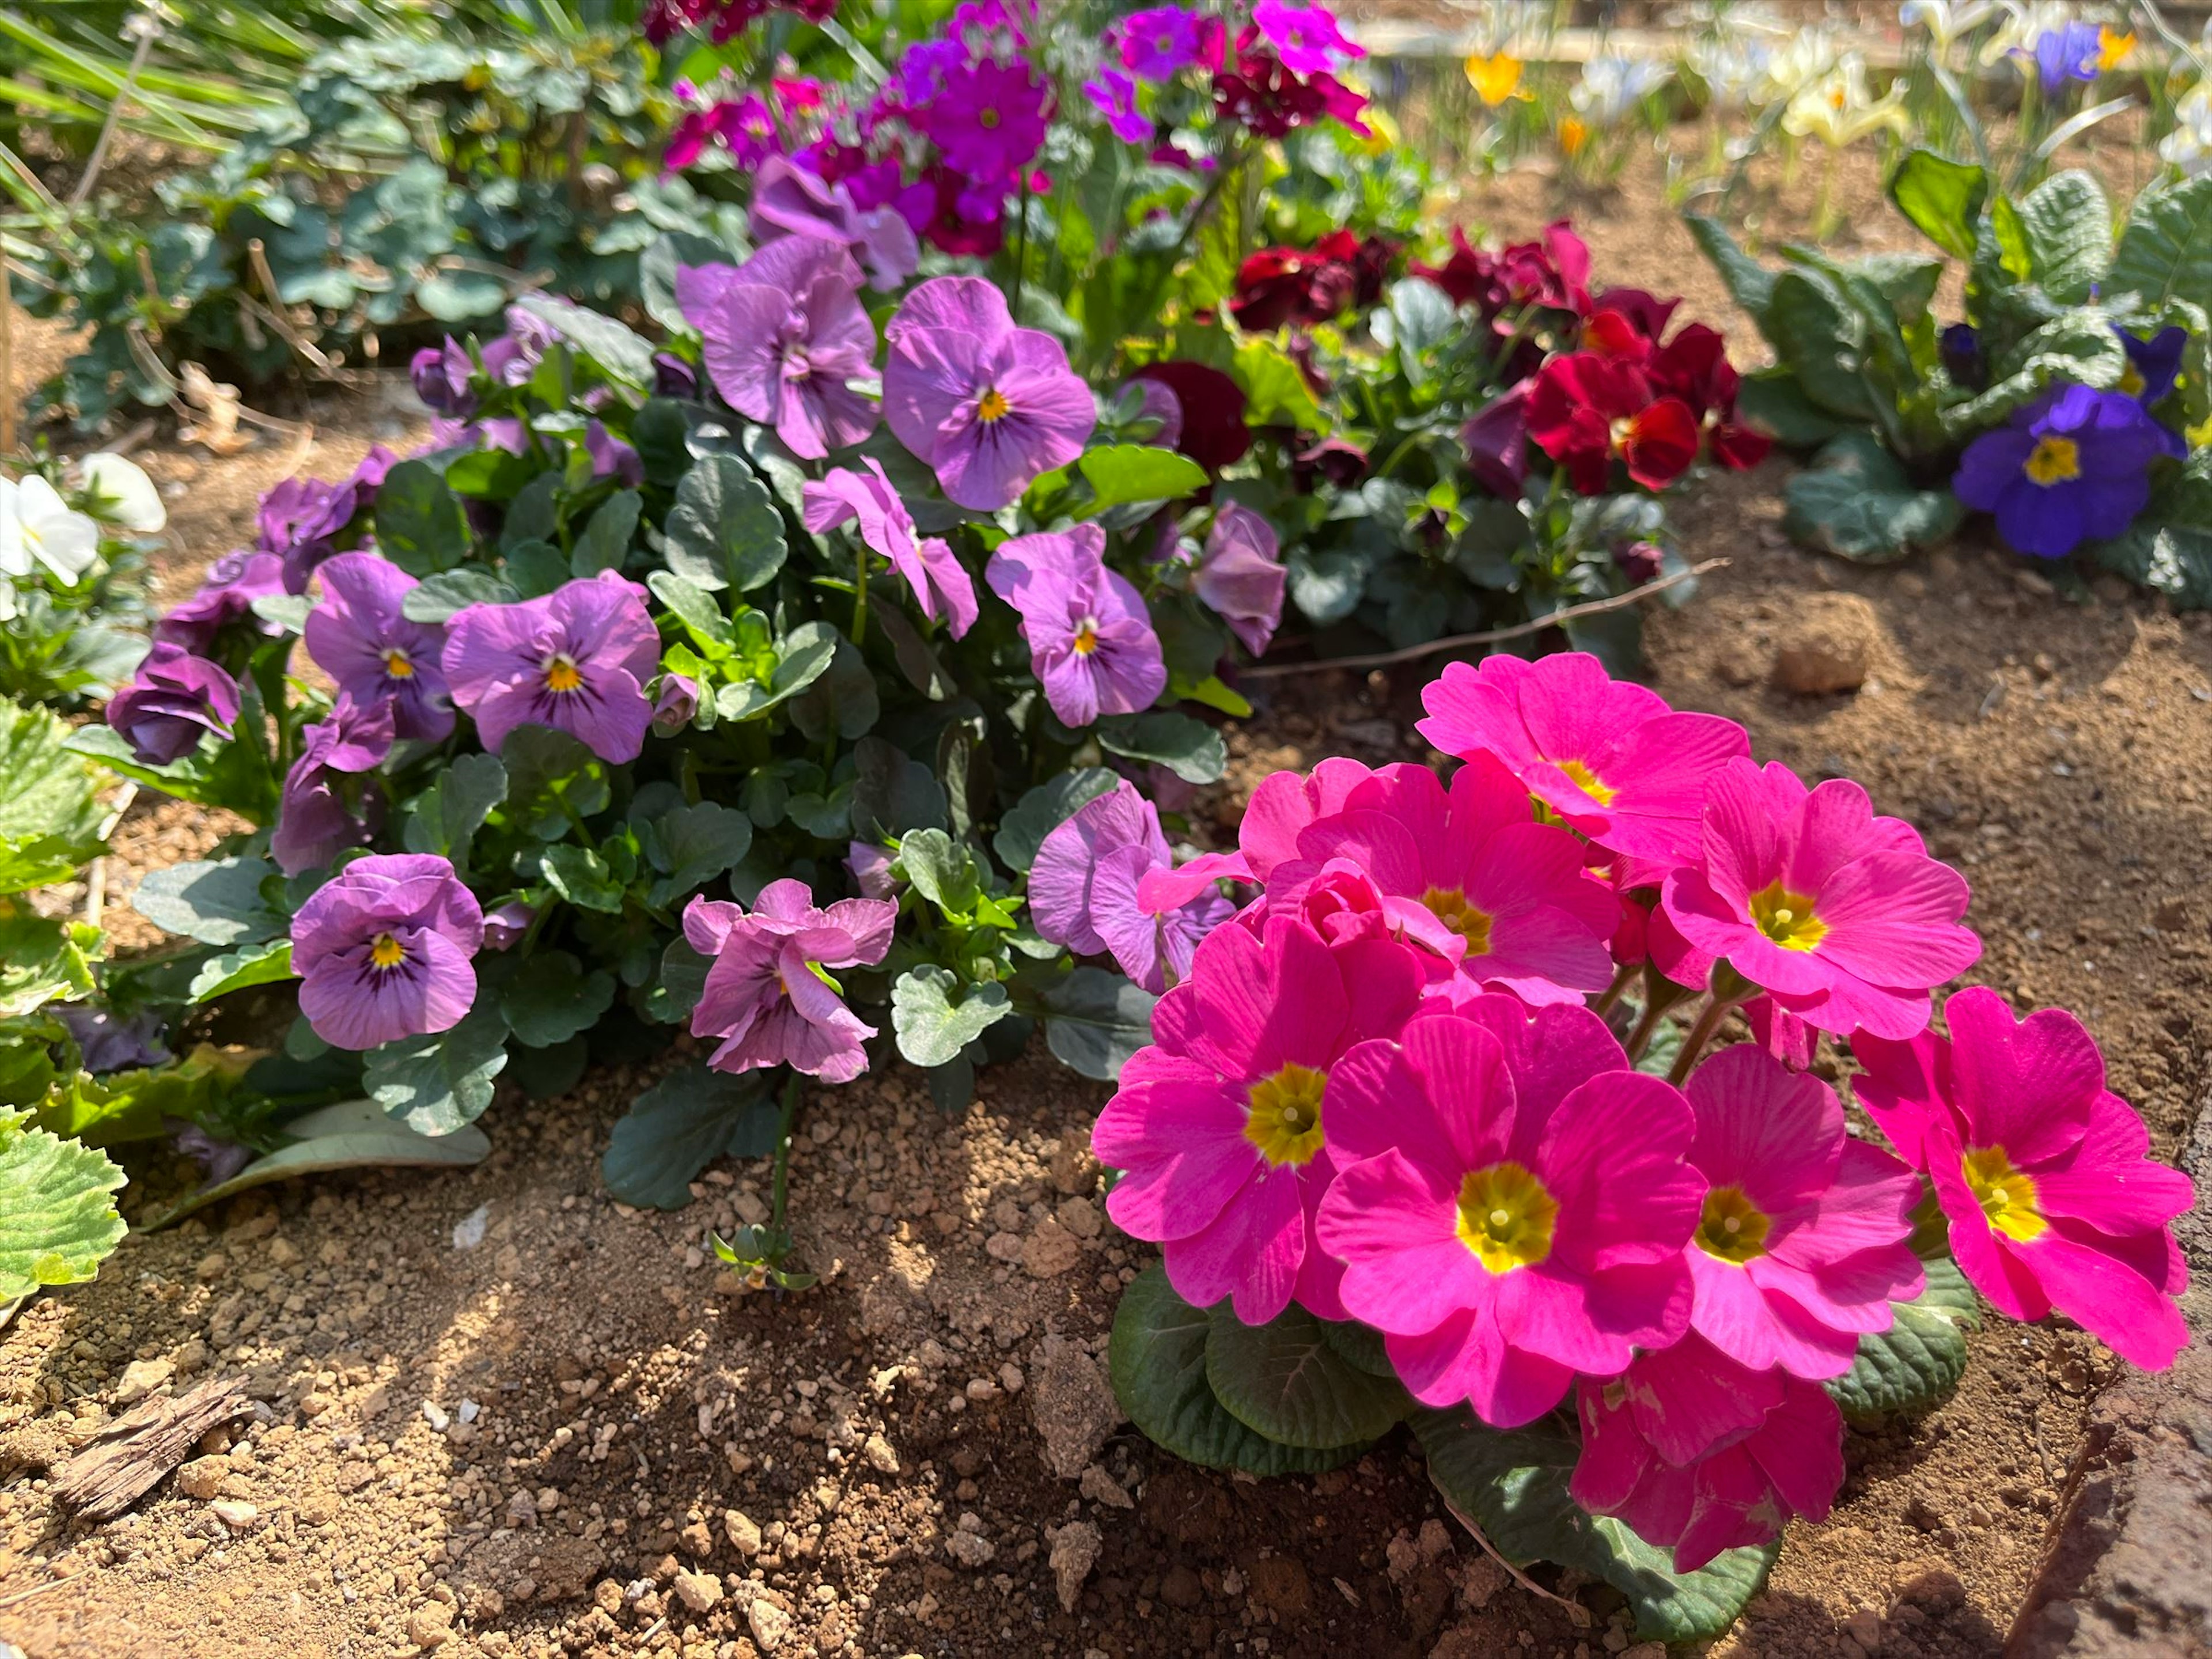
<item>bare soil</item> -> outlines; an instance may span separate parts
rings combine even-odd
[[[1086,1130],[1105,1094],[1039,1057],[986,1074],[975,1104],[948,1119],[897,1061],[808,1101],[793,1197],[801,1251],[825,1284],[787,1299],[744,1294],[713,1262],[708,1236],[760,1213],[766,1177],[757,1165],[711,1170],[684,1212],[631,1213],[604,1194],[596,1165],[622,1104],[680,1054],[596,1069],[572,1097],[542,1106],[502,1097],[485,1120],[495,1151],[477,1170],[295,1182],[123,1247],[94,1285],[33,1302],[0,1335],[0,1635],[34,1659],[512,1655],[1175,1656],[1197,1653],[1583,1659],[1632,1647],[1617,1595],[1540,1571],[1580,1614],[1510,1583],[1445,1517],[1402,1433],[1334,1475],[1255,1483],[1188,1468],[1115,1421],[1100,1360],[1117,1294],[1146,1255],[1103,1221]],[[2170,1157],[2203,1086],[2212,910],[2199,878],[2212,846],[2212,632],[2106,579],[2071,601],[2020,561],[1972,545],[1895,569],[1849,568],[1784,544],[1781,464],[1705,483],[1677,507],[1686,552],[1733,561],[1650,628],[1653,684],[1674,702],[1743,720],[1760,751],[1809,775],[1851,775],[1968,873],[1988,953],[1972,975],[2026,1006],[2061,1002],[2080,1012]],[[1737,1659],[1996,1655],[2021,1601],[2092,1396],[2115,1364],[2090,1338],[2056,1322],[1984,1328],[1961,1394],[1921,1423],[1850,1438],[1850,1477],[1828,1526],[1793,1528],[1771,1585],[1717,1652]],[[86,1528],[57,1511],[46,1472],[143,1388],[239,1376],[263,1410],[116,1523]],[[1220,837],[1259,775],[1336,753],[1417,759],[1418,669],[1273,682],[1272,703],[1231,734],[1232,784],[1206,806]],[[1588,226],[1603,279],[1688,295],[1687,313],[1729,320],[1725,301],[1656,194],[1626,189]],[[242,460],[142,451],[180,495],[173,599],[198,566],[248,535],[252,498],[291,458],[278,447]],[[1867,656],[1858,690],[1806,698],[1772,683],[1776,656],[1807,643]],[[175,805],[149,808],[115,866],[191,855],[218,832]],[[325,403],[307,468],[336,474],[398,415]],[[1524,235],[1555,210],[1544,180],[1517,176],[1468,198],[1498,229]],[[125,1196],[133,1209],[184,1175],[155,1159]]]

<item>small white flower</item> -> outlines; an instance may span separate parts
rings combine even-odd
[[[2212,171],[2212,82],[2201,82],[2179,100],[2175,107],[2176,127],[2160,144],[2160,157],[2191,178]]]
[[[1715,107],[1726,112],[1753,106],[1769,83],[1776,50],[1764,42],[1748,39],[1714,39],[1703,36],[1691,45],[1685,59],[1705,84]]]
[[[1793,99],[1812,82],[1828,74],[1838,60],[1838,49],[1833,32],[1825,27],[1803,30],[1771,57],[1766,65],[1765,83],[1753,96],[1753,104],[1763,106]]]
[[[1583,67],[1581,78],[1569,94],[1573,108],[1595,127],[1604,129],[1615,125],[1643,99],[1668,82],[1673,73],[1671,66],[1654,59],[1603,54],[1589,60]]]
[[[17,578],[31,575],[35,560],[65,582],[75,582],[97,559],[100,537],[97,526],[89,516],[67,508],[58,492],[42,477],[29,475],[18,481],[0,477],[0,574]]]
[[[86,456],[81,464],[82,488],[93,498],[96,515],[133,533],[149,535],[161,532],[167,523],[166,507],[154,483],[139,466],[122,456],[102,452]]]
[[[1924,27],[1939,57],[1946,53],[1957,40],[1988,19],[1996,10],[1993,0],[1966,0],[1955,6],[1948,0],[1904,0],[1899,9],[1899,22],[1906,28]]]
[[[1873,99],[1867,82],[1865,61],[1856,53],[1849,53],[1825,77],[1803,88],[1791,100],[1783,118],[1784,130],[1798,137],[1814,137],[1832,149],[1843,149],[1887,126],[1902,136],[1910,131],[1910,118],[1903,106],[1904,86],[1900,81],[1880,100]]]

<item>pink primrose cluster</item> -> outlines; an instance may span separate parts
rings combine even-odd
[[[1805,787],[1780,766],[1758,767],[1741,726],[1686,712],[1577,654],[1452,665],[1425,693],[1425,737],[1462,762],[1446,785],[1425,767],[1334,761],[1263,781],[1242,821],[1238,848],[1175,868],[1112,796],[1049,854],[1089,868],[1088,889],[1042,854],[1034,881],[1067,906],[1091,892],[1098,938],[1170,986],[1093,1134],[1101,1162],[1121,1172],[1108,1206],[1122,1229],[1162,1245],[1168,1277],[1184,1300],[1262,1324],[1290,1306],[1372,1327],[1414,1398],[1516,1427],[1574,1402],[1583,1439],[1571,1492],[1590,1512],[1619,1516],[1686,1571],[1828,1510],[1843,1477],[1841,1414],[1825,1388],[1926,1284],[1915,1219],[1930,1188],[1963,1273],[2003,1313],[2028,1320],[2060,1309],[2141,1366],[2169,1365],[2187,1334],[2176,1306],[2185,1272],[2166,1224],[2192,1201],[2188,1179],[2149,1160],[2142,1122],[2106,1085],[2100,1056],[2077,1019],[2053,1010],[2018,1021],[1994,993],[1968,989],[1948,1002],[1948,1041],[1930,1032],[1931,992],[1976,962],[1966,884],[1849,781]],[[1704,995],[1671,1078],[1637,1068],[1650,1018],[1624,1042],[1603,1016],[1639,971],[1651,992]],[[1856,1091],[1893,1150],[1853,1137],[1836,1091],[1809,1070],[1820,1032],[1847,1040],[1865,1072]],[[1224,878],[1257,891],[1192,947],[1187,939]],[[1707,1048],[1736,1008],[1754,1039]]]

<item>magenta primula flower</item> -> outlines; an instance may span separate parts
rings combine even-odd
[[[1040,473],[1073,463],[1096,427],[1096,403],[1087,385],[1072,371],[1060,343],[1038,330],[1014,327],[1005,296],[996,284],[978,277],[942,276],[923,283],[908,295],[885,330],[889,347],[883,371],[884,415],[902,445],[933,469],[947,497],[961,506],[988,513],[1012,502]]]
[[[1348,860],[1372,879],[1396,926],[1437,956],[1437,990],[1456,999],[1486,988],[1511,992],[1529,1003],[1573,1002],[1607,988],[1614,972],[1609,942],[1620,911],[1612,890],[1587,872],[1583,844],[1563,829],[1537,823],[1527,793],[1492,757],[1480,756],[1458,769],[1449,793],[1425,765],[1389,764],[1350,790],[1337,810],[1297,831],[1298,860],[1277,866],[1269,876],[1269,903],[1288,896],[1315,867],[1334,860]]]
[[[141,661],[130,681],[114,692],[106,708],[106,723],[131,740],[136,757],[145,765],[166,765],[192,753],[209,733],[228,743],[242,706],[240,686],[222,667],[167,641],[155,641]]]
[[[918,609],[933,623],[943,618],[954,639],[963,636],[978,616],[978,603],[969,573],[942,538],[918,538],[915,522],[878,460],[864,456],[865,475],[845,468],[832,468],[820,482],[809,481],[803,486],[804,524],[817,534],[850,520],[856,520],[863,544],[888,561],[913,592]]]
[[[1814,1382],[1849,1371],[1862,1334],[1889,1329],[1893,1303],[1917,1297],[1924,1285],[1923,1270],[1909,1242],[1922,1189],[1918,1178],[1889,1154],[1847,1135],[1843,1109],[1832,1091],[1813,1076],[1792,1073],[1757,1046],[1737,1043],[1706,1059],[1689,1078],[1685,1090],[1697,1120],[1689,1161],[1710,1184],[1687,1258],[1695,1286],[1691,1328],[1739,1363],[1759,1371],[1775,1365]]]
[[[392,705],[394,733],[401,738],[441,742],[453,729],[453,708],[440,661],[445,641],[443,627],[409,621],[401,610],[407,594],[418,586],[417,580],[376,554],[353,552],[335,556],[319,567],[325,598],[307,617],[302,636],[309,656],[336,682],[341,695],[365,706],[387,702]]]
[[[483,748],[495,752],[514,726],[534,724],[568,732],[605,761],[625,763],[640,754],[653,708],[642,687],[658,671],[660,643],[641,587],[611,570],[569,582],[549,595],[514,604],[471,605],[450,618],[440,664],[454,702],[475,720]]]
[[[1324,1318],[1345,1316],[1334,1289],[1338,1268],[1314,1243],[1313,1215],[1335,1169],[1324,1143],[1323,1123],[1334,1109],[1334,1066],[1352,1044],[1396,1031],[1416,1006],[1421,972],[1410,949],[1384,939],[1334,950],[1299,921],[1278,916],[1259,935],[1241,927],[1217,927],[1197,946],[1189,978],[1166,993],[1153,1012],[1154,1043],[1132,1057],[1093,1130],[1092,1148],[1103,1164],[1126,1171],[1108,1198],[1109,1214],[1128,1234],[1161,1243],[1168,1279],[1186,1303],[1208,1308],[1227,1297],[1241,1322],[1263,1325],[1293,1299]]]
[[[2017,1023],[1998,994],[1978,987],[1955,994],[1944,1005],[1950,1040],[1924,1031],[1903,1042],[1860,1036],[1851,1044],[1866,1073],[1855,1085],[1859,1100],[1905,1158],[1929,1175],[1950,1225],[1950,1245],[1962,1273],[2008,1316],[2032,1322],[2057,1308],[2130,1363],[2151,1370],[2170,1366],[2190,1333],[2174,1298],[2187,1288],[2187,1270],[2168,1226],[2194,1202],[2189,1177],[2148,1158],[2149,1135],[2137,1114],[2106,1087],[2103,1058],[2082,1024],[2063,1010],[2039,1010]]]
[[[1139,80],[1167,82],[1185,68],[1219,69],[1226,35],[1220,21],[1175,5],[1162,5],[1131,13],[1109,29],[1109,43],[1116,47],[1123,66]]]
[[[343,695],[325,719],[302,730],[300,754],[288,771],[270,841],[270,856],[287,877],[330,864],[342,851],[368,842],[382,818],[382,793],[348,785],[345,779],[373,770],[386,759],[394,744],[394,703],[389,700],[363,705]],[[359,808],[349,804],[349,795],[358,796]]]
[[[407,1036],[439,1033],[457,1025],[474,1005],[477,987],[471,960],[483,940],[481,906],[444,858],[429,854],[384,854],[359,858],[310,896],[291,921],[292,966],[300,977],[299,1007],[317,1036],[337,1048],[365,1051]]]
[[[1125,779],[1052,830],[1039,848],[1027,884],[1030,913],[1039,936],[1080,955],[1110,954],[1129,978],[1156,995],[1188,976],[1195,948],[1207,933],[1234,914],[1234,907],[1217,891],[1202,892],[1185,903],[1157,915],[1143,909],[1138,887],[1147,872],[1172,866],[1173,856],[1154,805]]]
[[[1228,623],[1231,631],[1254,657],[1263,655],[1280,621],[1286,592],[1287,571],[1280,559],[1279,540],[1273,526],[1261,514],[1232,502],[1218,510],[1193,574],[1192,589],[1205,605]]]
[[[1103,565],[1104,532],[1095,524],[1080,524],[1066,532],[1041,532],[1008,538],[992,554],[985,572],[989,587],[1021,615],[1021,630],[1032,653],[1033,665],[1054,714],[1070,728],[1081,729],[1103,715],[1135,713],[1149,708],[1168,686],[1162,648],[1141,596],[1127,580]]]
[[[1619,1378],[1583,1378],[1577,1393],[1583,1448],[1569,1486],[1575,1502],[1592,1514],[1618,1516],[1648,1543],[1671,1549],[1676,1573],[1693,1572],[1729,1548],[1771,1542],[1793,1518],[1825,1520],[1844,1477],[1840,1410],[1822,1388],[1781,1371],[1747,1370],[1692,1334],[1668,1349],[1643,1355]]]
[[[1932,988],[1960,975],[1979,957],[1980,940],[1960,922],[1971,895],[1958,872],[1929,857],[1910,826],[1874,815],[1866,791],[1850,780],[1831,779],[1809,790],[1785,767],[1740,759],[1722,767],[1708,787],[1700,862],[1670,873],[1662,890],[1662,911],[1696,957],[1725,961],[1741,976],[1821,1030],[1903,1039],[1926,1027]]]
[[[945,76],[942,91],[924,108],[911,112],[911,122],[943,152],[945,161],[957,171],[981,181],[1011,184],[1018,179],[1044,143],[1053,102],[1051,84],[1024,58],[1005,62],[991,60],[958,65]]]
[[[833,1082],[849,1082],[867,1068],[863,1041],[877,1033],[852,1013],[823,970],[880,963],[890,948],[897,908],[894,902],[852,898],[817,908],[805,882],[784,878],[763,887],[751,912],[735,903],[693,897],[682,915],[685,939],[711,964],[690,1026],[694,1035],[721,1040],[708,1064],[733,1074],[781,1065]]]
[[[165,614],[153,626],[152,637],[201,655],[212,652],[225,628],[243,623],[261,636],[274,637],[283,631],[281,624],[258,617],[252,609],[257,600],[286,593],[283,560],[274,553],[234,550],[216,560],[196,592]]]
[[[1340,1293],[1348,1313],[1382,1331],[1392,1365],[1417,1399],[1440,1407],[1466,1401],[1485,1421],[1500,1428],[1525,1425],[1559,1404],[1576,1373],[1613,1376],[1628,1367],[1637,1347],[1664,1346],[1681,1334],[1691,1311],[1692,1282],[1681,1254],[1697,1224],[1705,1182],[1684,1160],[1694,1128],[1688,1103],[1664,1081],[1632,1070],[1598,1018],[1564,1004],[1538,1010],[1533,1027],[1514,999],[1485,996],[1461,1013],[1424,1015],[1407,1023],[1397,1042],[1364,1042],[1340,1060],[1332,1077],[1327,1139],[1339,1171],[1316,1220],[1321,1245],[1346,1265]],[[1499,1037],[1499,1029],[1523,1037],[1517,1049]]]
[[[1083,82],[1081,89],[1112,132],[1125,143],[1143,143],[1153,137],[1154,121],[1139,105],[1136,82],[1130,76],[1103,65],[1091,80]]]
[[[1330,757],[1319,763],[1310,775],[1285,769],[1270,775],[1255,787],[1238,825],[1239,846],[1236,853],[1205,854],[1172,871],[1156,871],[1143,879],[1140,896],[1146,908],[1156,912],[1184,903],[1220,878],[1259,885],[1270,882],[1278,866],[1301,859],[1297,837],[1316,820],[1340,811],[1351,792],[1374,775],[1372,769],[1347,757]]]
[[[811,459],[863,441],[878,423],[876,408],[848,383],[872,376],[877,334],[858,296],[862,273],[842,245],[794,234],[768,244],[741,266],[687,268],[678,275],[678,297],[684,316],[702,335],[704,362],[716,391],[739,415],[775,427],[778,436],[794,454]]]
[[[1739,725],[1716,716],[1672,711],[1662,698],[1643,687],[1612,679],[1594,656],[1574,652],[1530,661],[1495,653],[1476,667],[1453,662],[1422,693],[1428,716],[1416,728],[1436,748],[1463,758],[1485,750],[1496,756],[1527,789],[1567,823],[1617,854],[1655,866],[1640,885],[1696,857],[1706,782],[1721,765],[1749,752],[1748,737]]]
[[[1294,5],[1285,0],[1257,0],[1251,15],[1261,36],[1274,46],[1283,65],[1296,75],[1326,74],[1347,61],[1364,57],[1366,52],[1344,34],[1335,15],[1322,5]]]

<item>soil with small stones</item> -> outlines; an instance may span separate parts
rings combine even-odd
[[[1335,1474],[1254,1483],[1189,1468],[1116,1422],[1101,1362],[1117,1295],[1149,1255],[1104,1222],[1086,1130],[1105,1094],[1038,1056],[987,1073],[969,1110],[946,1118],[902,1064],[809,1097],[792,1194],[800,1252],[825,1283],[782,1300],[743,1291],[713,1261],[708,1237],[763,1213],[758,1165],[715,1167],[683,1212],[630,1212],[604,1194],[597,1162],[623,1103],[691,1047],[641,1066],[601,1067],[571,1097],[540,1106],[503,1096],[485,1120],[495,1152],[472,1171],[332,1177],[246,1196],[214,1217],[127,1241],[94,1285],[32,1302],[0,1335],[0,1635],[35,1659],[160,1656],[606,1655],[1165,1656],[1203,1653],[1582,1659],[1637,1650],[1611,1591],[1539,1569],[1577,1612],[1511,1583],[1443,1513],[1402,1432]],[[1969,874],[1988,954],[1972,976],[2015,1000],[2079,1010],[2170,1158],[2204,1081],[2212,912],[2198,878],[2212,845],[2212,632],[2107,580],[2069,601],[2027,566],[1980,547],[1878,571],[1839,565],[1784,544],[1779,464],[1710,481],[1676,507],[1686,551],[1733,561],[1650,627],[1654,685],[1675,702],[1744,720],[1759,751],[1811,777],[1849,774]],[[2057,1321],[1980,1329],[1961,1393],[1923,1421],[1850,1438],[1850,1476],[1830,1524],[1792,1528],[1770,1586],[1715,1652],[1737,1659],[1995,1655],[2021,1600],[2092,1397],[2115,1362]],[[1201,835],[1224,840],[1258,777],[1331,754],[1417,759],[1419,669],[1277,681],[1253,722],[1231,730],[1231,785],[1202,804]],[[143,1389],[234,1376],[260,1403],[120,1522],[87,1528],[56,1511],[47,1472]],[[325,404],[312,453],[281,446],[222,464],[169,449],[141,453],[176,495],[180,552],[162,597],[249,531],[252,495],[292,466],[339,473],[372,438],[406,441],[397,404]],[[1731,315],[1656,191],[1626,190],[1588,227],[1603,278],[1687,294],[1689,315]],[[221,831],[182,806],[141,802],[109,862],[112,922],[142,869],[205,850]],[[1544,181],[1519,174],[1467,195],[1468,210],[1520,234],[1558,207]],[[185,1177],[156,1161],[125,1194],[127,1207]],[[1801,695],[1802,661],[1854,690]]]

